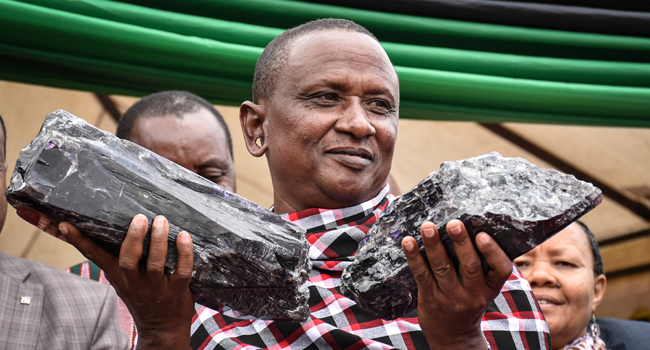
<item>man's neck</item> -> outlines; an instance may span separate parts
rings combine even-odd
[[[327,198],[327,199],[319,201],[306,201],[302,202],[286,200],[282,195],[276,192],[274,194],[274,200],[273,211],[279,215],[296,212],[312,208],[329,209],[335,209],[351,207],[368,201],[374,198],[385,189],[387,193],[389,189],[388,184],[383,184],[385,185],[375,191],[373,191],[371,195],[367,195],[360,198],[348,200],[336,200]]]

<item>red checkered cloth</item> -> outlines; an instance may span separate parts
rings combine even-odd
[[[388,191],[388,185],[372,200],[352,207],[339,209],[310,209],[282,215],[287,219],[307,229],[307,238],[311,246],[309,253],[314,267],[307,283],[310,291],[310,318],[304,322],[277,321],[261,320],[242,315],[225,306],[207,301],[196,304],[196,312],[192,321],[191,349],[254,349],[258,348],[287,349],[429,349],[428,345],[418,323],[416,311],[392,321],[379,319],[359,307],[355,302],[341,294],[339,288],[341,271],[352,262],[360,240],[365,237],[370,227],[394,198]],[[530,285],[513,265],[513,272],[499,295],[486,311],[481,324],[483,332],[492,349],[550,349],[550,337],[547,324],[531,291]]]

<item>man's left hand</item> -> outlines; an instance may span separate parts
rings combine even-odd
[[[512,271],[512,263],[495,241],[485,233],[481,233],[476,236],[476,245],[486,258],[492,269],[484,276],[480,259],[464,226],[459,220],[451,220],[446,227],[459,260],[459,272],[455,269],[444,248],[437,229],[433,223],[425,222],[421,227],[421,234],[425,249],[427,261],[423,258],[413,237],[407,237],[401,242],[410,268],[418,285],[418,316],[420,325],[432,349],[487,349],[487,342],[481,330],[481,320],[485,311],[499,293]]]

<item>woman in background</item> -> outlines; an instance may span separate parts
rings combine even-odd
[[[594,236],[583,222],[575,222],[541,245],[514,261],[530,284],[533,292],[548,323],[551,336],[551,342],[553,349],[571,350],[576,349],[619,350],[650,349],[650,323],[609,319],[599,319],[597,323],[594,314],[605,293],[606,281],[602,259]]]

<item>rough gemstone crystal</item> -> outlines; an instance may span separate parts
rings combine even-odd
[[[96,128],[63,110],[48,115],[39,134],[20,154],[7,193],[8,200],[25,220],[36,225],[42,213],[56,225],[62,221],[69,221],[109,250],[117,253],[133,216],[140,213],[148,217],[150,224],[156,215],[164,215],[169,221],[170,230],[167,266],[168,272],[174,271],[177,258],[175,238],[183,229],[191,234],[194,246],[194,271],[190,287],[192,291],[222,303],[242,313],[264,318],[305,320],[309,313],[308,304],[309,292],[304,284],[311,269],[304,230],[273,213],[146,149]]]
[[[342,292],[357,302],[363,308],[384,319],[395,319],[417,308],[417,287],[401,248],[402,238],[413,235],[419,245],[421,253],[425,256],[419,228],[427,220],[436,224],[447,253],[458,271],[458,259],[454,252],[452,243],[444,227],[451,219],[460,219],[465,225],[473,241],[477,233],[484,232],[490,234],[511,260],[529,251],[601,203],[602,199],[601,190],[589,183],[578,180],[573,176],[550,169],[540,168],[521,158],[506,158],[494,152],[489,154],[454,162],[446,162],[415,187],[392,203],[369,231],[368,236],[361,243],[353,264],[343,271],[341,286]],[[489,268],[480,252],[485,273]]]

